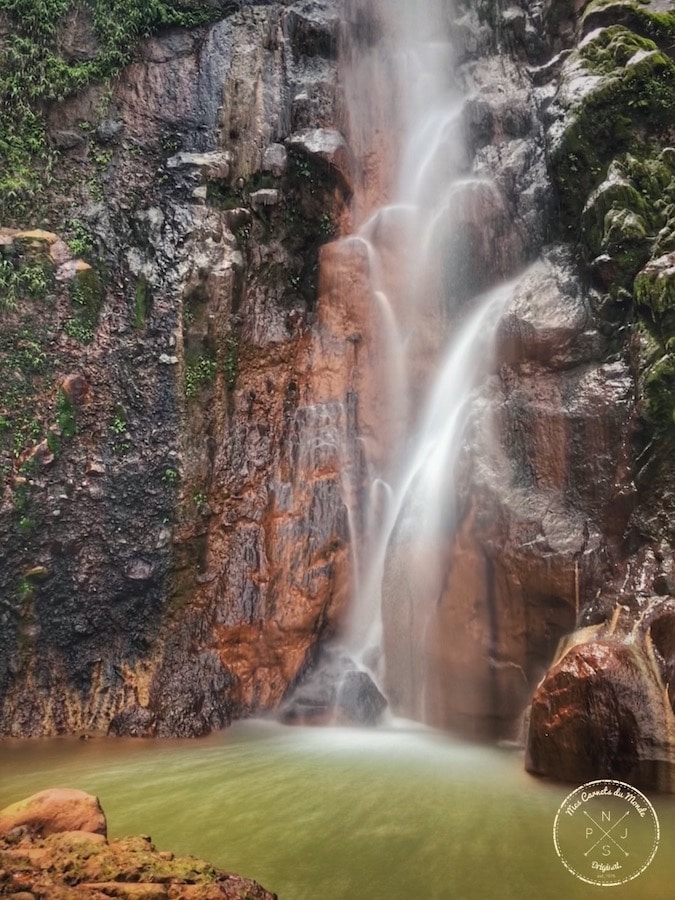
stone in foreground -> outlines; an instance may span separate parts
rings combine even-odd
[[[276,900],[276,896],[254,881],[217,869],[208,863],[192,857],[175,857],[171,852],[158,852],[148,836],[137,836],[109,842],[106,838],[106,819],[97,799],[81,791],[60,789],[42,792],[0,811],[0,895],[46,900],[63,900],[74,897],[106,898],[110,897],[145,900]],[[82,822],[83,828],[73,827],[72,822]],[[99,820],[92,814],[97,809]]]

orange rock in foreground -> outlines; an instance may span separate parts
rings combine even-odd
[[[0,838],[5,837],[15,829],[21,827],[31,835],[44,836],[59,832],[74,831],[88,832],[105,836],[107,832],[106,818],[97,798],[80,790],[59,788],[41,791],[0,811]]]
[[[112,897],[157,900],[276,900],[276,896],[252,880],[219,870],[204,861],[191,857],[175,857],[171,852],[158,852],[148,836],[138,836],[110,842],[106,838],[106,819],[97,798],[78,790],[56,789],[41,792],[0,811],[0,895],[20,896],[26,900],[64,900],[74,897],[103,898]]]

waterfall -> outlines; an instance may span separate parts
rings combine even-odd
[[[458,487],[466,463],[465,445],[476,407],[473,401],[492,360],[492,342],[501,311],[513,289],[507,283],[481,291],[483,286],[500,281],[487,271],[472,240],[483,209],[489,210],[493,189],[490,181],[472,174],[463,143],[462,122],[463,97],[453,79],[447,3],[442,0],[370,2],[350,2],[346,13],[353,26],[346,34],[344,78],[350,137],[358,161],[354,232],[343,243],[360,251],[368,274],[364,298],[372,318],[370,355],[380,368],[375,374],[377,414],[361,409],[368,481],[357,494],[362,508],[349,521],[362,523],[361,531],[354,535],[354,595],[346,642],[351,654],[376,675],[395,713],[425,721],[426,635],[446,577],[450,547],[459,516]],[[364,40],[366,20],[375,20],[382,36],[377,41]]]

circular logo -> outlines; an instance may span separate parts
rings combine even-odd
[[[556,852],[567,869],[582,881],[595,885],[616,886],[636,878],[650,865],[657,851],[660,833],[658,818],[650,802],[639,790],[624,782],[604,778],[581,785],[567,796],[559,808],[554,821],[553,835]]]

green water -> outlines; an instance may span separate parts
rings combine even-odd
[[[160,848],[203,856],[220,866],[256,878],[284,900],[490,900],[494,898],[589,898],[609,891],[580,882],[563,867],[555,853],[551,834],[555,812],[571,787],[554,785],[524,774],[521,754],[463,744],[434,732],[396,730],[296,729],[265,723],[246,723],[200,741],[164,742],[95,739],[85,742],[69,739],[0,742],[0,807],[51,785],[77,787],[98,795],[107,814],[111,837],[132,833],[149,833]],[[675,801],[671,796],[649,795],[661,822],[661,844],[653,864],[632,883],[608,889],[615,900],[671,900],[675,895]]]

